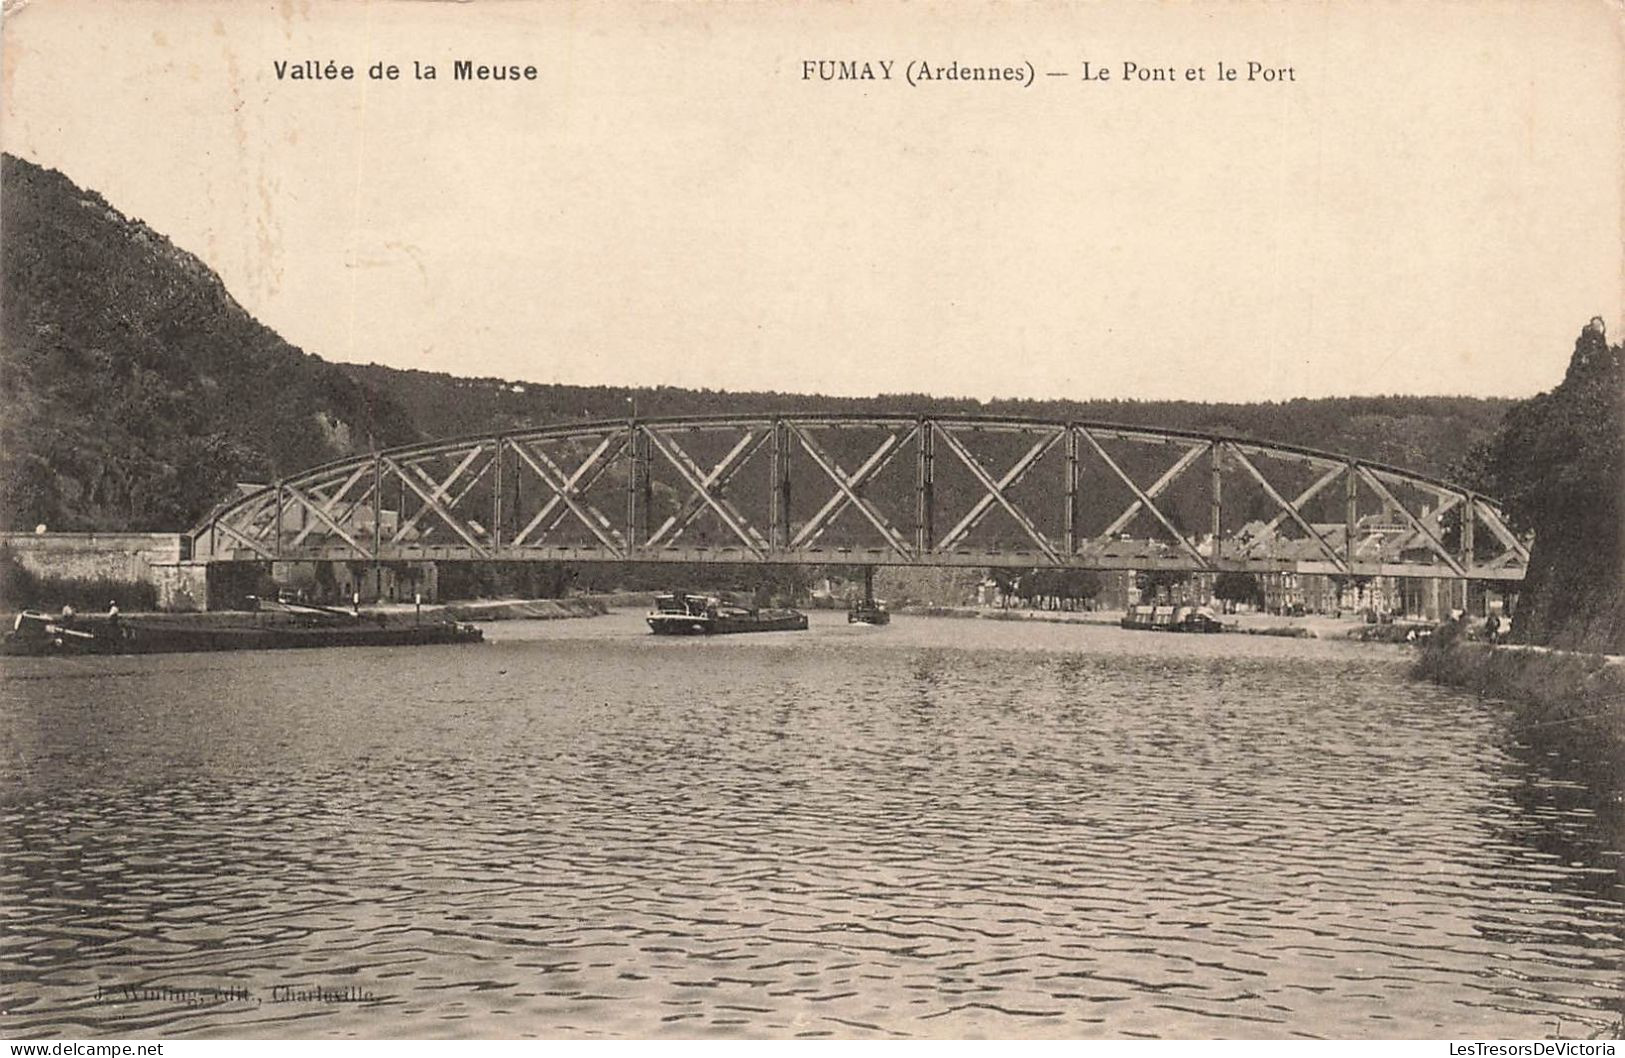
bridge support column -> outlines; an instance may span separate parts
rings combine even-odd
[[[1358,478],[1355,464],[1349,463],[1345,471],[1345,562],[1351,569],[1355,559],[1355,537],[1358,518]]]
[[[641,473],[639,497],[641,502],[640,515],[640,539],[646,543],[652,531],[652,490],[650,442],[646,429],[640,429],[638,437],[638,449],[641,454]]]
[[[1220,444],[1216,441],[1209,445],[1210,473],[1210,529],[1212,540],[1212,564],[1216,568],[1222,556],[1223,509],[1222,498],[1222,450]]]
[[[651,534],[650,523],[651,492],[649,444],[646,432],[634,419],[628,423],[629,437],[627,447],[630,461],[629,468],[625,534],[629,554],[646,545]]]
[[[376,563],[382,549],[382,507],[383,503],[382,488],[382,453],[375,453],[373,460],[373,484],[372,491],[374,515],[373,524],[373,555]]]
[[[923,418],[918,421],[918,445],[917,452],[915,542],[916,557],[923,558],[932,551],[935,542],[934,525],[934,440],[936,427],[933,421]]]
[[[772,487],[770,497],[770,515],[769,542],[770,550],[776,551],[788,548],[790,543],[791,469],[792,440],[788,425],[778,419],[773,419],[771,442]]]
[[[496,439],[493,461],[493,476],[491,522],[491,535],[493,555],[500,555],[503,544],[502,524],[503,510],[503,491],[506,438],[499,434]]]
[[[1475,561],[1475,537],[1476,501],[1474,496],[1469,493],[1463,496],[1461,519],[1460,542],[1460,563],[1466,569],[1471,569]]]
[[[374,482],[373,523],[373,532],[371,544],[374,602],[382,602],[382,574],[380,560],[382,545],[381,535],[382,515],[381,493],[377,490],[380,483],[379,470],[379,458],[375,456],[373,471]]]
[[[400,527],[404,527],[407,521],[407,487],[403,476],[400,471],[399,467],[391,463],[388,468],[395,479],[397,484],[397,537],[401,537]]]
[[[1065,456],[1066,466],[1064,524],[1065,549],[1069,558],[1076,555],[1078,546],[1078,517],[1079,446],[1076,426],[1068,424],[1065,437]]]

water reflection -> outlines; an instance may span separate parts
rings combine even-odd
[[[17,662],[3,684],[5,968],[13,1034],[837,1036],[1515,1036],[1601,1032],[1619,1016],[1622,924],[1618,817],[1587,761],[1556,759],[1518,744],[1505,709],[1407,680],[1393,649],[1303,641],[1145,635],[1104,628],[899,619],[885,630],[816,624],[809,634],[655,641],[629,616],[496,628],[485,648]],[[182,996],[185,989],[236,987],[251,1000]],[[123,986],[174,990],[156,998],[116,999]],[[277,998],[316,988],[343,1001]]]

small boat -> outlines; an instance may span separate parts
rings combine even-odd
[[[1224,626],[1207,606],[1166,606],[1153,605],[1149,606],[1131,606],[1119,623],[1125,629],[1179,632],[1212,633],[1223,632]]]
[[[1157,630],[1161,631],[1172,630],[1173,607],[1150,606],[1130,606],[1120,621],[1121,628],[1136,630]]]
[[[889,623],[890,615],[883,602],[875,598],[873,586],[874,566],[864,566],[864,589],[862,597],[853,600],[848,609],[848,622],[872,625],[884,625]]]
[[[806,615],[793,609],[765,609],[745,607],[719,597],[683,592],[668,592],[655,597],[655,610],[648,614],[647,621],[655,635],[707,635],[773,631],[805,630],[809,627]]]
[[[881,600],[867,599],[869,600],[855,600],[848,609],[847,618],[849,623],[876,625],[888,625],[891,615]]]

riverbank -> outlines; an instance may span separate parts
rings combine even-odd
[[[1625,657],[1555,650],[1540,647],[1457,641],[1426,647],[1419,652],[1411,673],[1417,678],[1474,691],[1482,697],[1502,699],[1514,705],[1521,732],[1538,742],[1569,746],[1599,747],[1613,759],[1625,759]]]
[[[1356,637],[1366,625],[1357,617],[1334,617],[1322,615],[1288,616],[1252,613],[1222,615],[1220,619],[1228,633],[1299,638],[1334,639]],[[1048,623],[1072,623],[1118,626],[1123,615],[1115,611],[1059,611],[988,607],[904,606],[897,613],[919,616],[1006,621],[1030,621]]]

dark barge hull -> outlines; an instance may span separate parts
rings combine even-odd
[[[0,655],[39,656],[118,655],[158,653],[296,649],[347,646],[416,646],[483,641],[483,632],[471,626],[441,623],[400,627],[169,627],[124,622],[118,629],[104,626],[89,630],[91,635],[30,635],[8,634],[0,646]]]
[[[757,632],[806,630],[809,626],[806,615],[798,614],[751,617],[723,615],[716,617],[681,615],[652,615],[647,619],[651,629],[656,635],[709,635]]]

